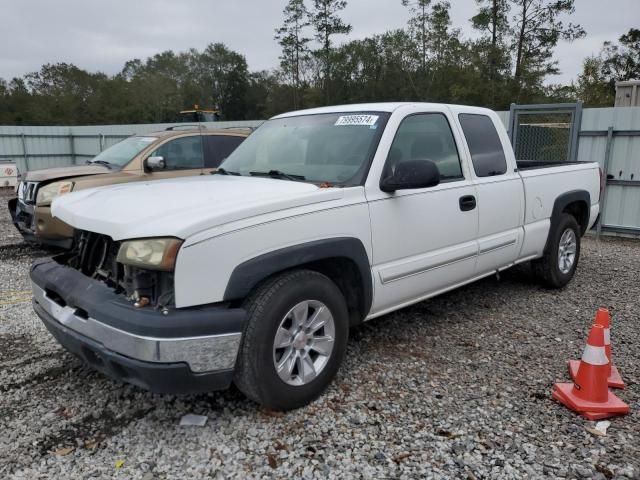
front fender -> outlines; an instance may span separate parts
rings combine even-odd
[[[177,257],[175,272],[175,298],[177,308],[241,299],[264,277],[279,271],[325,258],[338,257],[348,258],[355,264],[365,284],[363,291],[370,292],[372,285],[369,260],[372,256],[370,225],[368,205],[364,202],[310,212],[305,212],[284,218],[262,221],[253,225],[222,233],[200,241],[186,240]]]
[[[224,293],[224,300],[229,301],[245,298],[254,287],[265,279],[279,272],[314,262],[330,259],[343,258],[350,260],[355,263],[360,274],[361,282],[360,288],[363,293],[363,309],[366,314],[370,309],[373,296],[373,285],[369,260],[364,246],[358,238],[341,237],[314,241],[287,247],[264,254],[244,262],[236,267],[232,273]]]

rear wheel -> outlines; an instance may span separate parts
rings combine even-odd
[[[343,358],[348,338],[348,314],[345,300],[337,286],[327,277],[317,272],[306,270],[299,270],[274,277],[256,290],[245,302],[248,318],[236,369],[235,383],[242,392],[253,400],[271,409],[286,410],[304,406],[319,396],[331,382],[338,370]]]
[[[566,285],[573,277],[579,260],[580,252],[580,228],[575,218],[571,215],[563,213],[554,229],[550,234],[550,242],[548,250],[543,257],[532,262],[533,270],[543,285],[549,288],[560,288]]]

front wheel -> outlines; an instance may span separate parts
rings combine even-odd
[[[277,410],[287,410],[304,406],[319,396],[331,382],[338,370],[345,353],[348,335],[348,314],[345,299],[337,286],[327,277],[317,272],[306,270],[283,273],[268,281],[256,290],[245,303],[248,318],[236,369],[235,384],[248,397],[266,407]]]
[[[534,272],[545,287],[552,288],[560,288],[566,285],[573,277],[579,260],[580,252],[580,228],[575,218],[571,215],[563,213],[554,229],[550,234],[550,244],[548,250],[543,257],[532,262]]]

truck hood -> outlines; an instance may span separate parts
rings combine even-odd
[[[89,189],[64,195],[55,199],[52,205],[52,214],[77,229],[108,235],[115,240],[162,236],[172,236],[185,239],[194,234],[240,220],[254,219],[257,224],[260,216],[307,205],[335,200],[342,198],[342,188],[320,188],[312,184],[265,178],[212,175],[118,185]]]
[[[40,182],[50,180],[58,180],[71,177],[90,175],[103,174],[110,172],[110,171],[105,165],[80,165],[76,166],[62,167],[30,171],[21,179],[24,181]]]

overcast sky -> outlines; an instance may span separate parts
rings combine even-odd
[[[181,51],[192,47],[203,49],[208,43],[221,42],[246,56],[250,69],[272,69],[278,62],[279,47],[273,38],[274,31],[282,22],[281,12],[287,0],[0,0],[0,77],[7,79],[37,70],[45,63],[68,62],[88,70],[113,74],[119,72],[126,60],[146,57],[165,50]],[[616,39],[631,28],[640,26],[640,0],[576,0],[576,12],[570,20],[582,25],[588,34],[585,39],[569,44],[560,44],[556,51],[562,74],[548,80],[554,82],[568,82],[578,74],[584,57],[599,51],[603,41]],[[341,36],[340,41],[359,38],[405,26],[409,14],[399,0],[349,0],[342,17],[354,27],[350,37]],[[460,28],[466,36],[474,35],[468,20],[476,11],[476,0],[450,0],[452,4],[452,19],[454,27]]]

